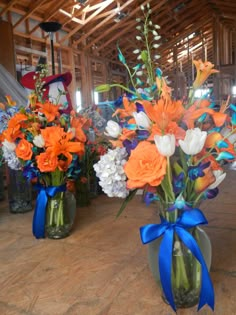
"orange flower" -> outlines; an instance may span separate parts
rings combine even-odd
[[[43,172],[52,172],[56,170],[58,164],[57,157],[53,156],[48,152],[46,150],[46,152],[39,154],[41,155],[36,156],[37,165],[40,171]]]
[[[38,111],[39,112],[45,115],[46,118],[48,122],[51,122],[55,120],[55,118],[59,116],[60,115],[59,112],[60,105],[56,105],[48,101],[44,103],[37,103]]]
[[[195,66],[197,71],[197,75],[195,80],[193,84],[193,88],[196,89],[202,86],[202,85],[207,79],[211,74],[219,72],[218,70],[212,68],[215,66],[211,62],[205,61],[207,62],[203,62],[200,58],[199,60],[194,60],[193,62]]]
[[[205,175],[203,177],[199,177],[195,180],[194,184],[194,188],[197,193],[200,193],[207,189],[207,187],[211,185],[211,184],[215,182],[215,177],[211,168],[209,166],[208,168],[204,170]]]
[[[83,127],[88,125],[88,128],[90,123],[89,120],[83,117],[72,117],[71,122],[71,128],[74,128],[75,132],[75,138],[82,142],[86,142],[86,136],[83,131],[82,129]]]
[[[49,127],[45,127],[47,128],[41,130],[41,134],[43,137],[45,141],[45,146],[48,147],[54,146],[54,144],[60,141],[66,134],[63,128],[62,128],[58,126],[53,126]],[[72,135],[70,133],[71,137],[72,139]]]
[[[134,102],[130,102],[127,97],[123,97],[123,101],[124,109],[117,109],[113,115],[112,114],[113,118],[115,115],[120,115],[121,119],[122,118],[128,117],[133,115],[131,114],[134,112],[136,112],[136,106]]]
[[[22,138],[23,136],[23,134],[20,129],[20,125],[19,125],[15,128],[7,128],[7,129],[3,131],[3,139],[5,139],[10,142],[16,142],[14,141],[18,138]]]
[[[158,186],[162,181],[166,172],[166,158],[160,155],[155,145],[147,141],[144,141],[139,143],[137,147],[133,151],[132,149],[130,157],[124,167],[125,172],[128,178],[127,185],[128,189],[140,188],[148,184],[151,186]]]
[[[22,123],[23,122],[29,119],[28,118],[26,115],[25,115],[21,113],[16,113],[8,122],[8,127],[13,128],[20,128],[20,127]]]
[[[9,106],[15,106],[16,104],[16,102],[11,99],[13,98],[9,95],[4,96],[6,97],[7,103]]]
[[[33,145],[31,143],[24,139],[21,139],[18,144],[15,151],[18,158],[20,158],[26,161],[30,160],[32,156],[33,153],[32,150]]]

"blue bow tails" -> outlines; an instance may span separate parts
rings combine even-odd
[[[45,187],[39,184],[38,184],[34,186],[35,190],[39,191],[37,198],[36,203],[33,219],[32,230],[33,234],[37,239],[46,237],[45,236],[45,228],[46,214],[46,210],[48,199],[48,197],[53,197],[59,192],[65,192],[66,190],[66,185],[64,184],[60,186],[51,186]]]
[[[199,299],[198,310],[199,310],[207,303],[214,311],[214,290],[204,258],[198,245],[194,238],[186,229],[192,228],[202,224],[206,224],[208,223],[204,215],[200,210],[196,208],[188,211],[184,211],[182,215],[173,223],[161,218],[161,224],[149,224],[140,228],[140,234],[143,245],[149,243],[162,236],[164,236],[160,244],[159,253],[159,267],[161,284],[166,298],[174,311],[176,311],[176,308],[172,291],[171,279],[172,261],[172,257],[174,234],[176,233],[183,243],[189,249],[200,264],[202,269],[201,278],[201,290]]]

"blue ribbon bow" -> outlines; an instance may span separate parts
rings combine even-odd
[[[176,233],[185,245],[192,253],[201,265],[202,270],[201,279],[201,289],[198,307],[198,311],[207,303],[214,311],[214,290],[205,261],[199,248],[197,243],[191,234],[186,229],[195,227],[195,226],[208,223],[202,212],[198,209],[191,209],[193,210],[186,211],[173,223],[167,221],[163,218],[161,218],[161,224],[149,224],[140,228],[140,234],[143,245],[153,241],[163,235],[163,238],[160,244],[159,253],[159,265],[161,285],[166,298],[174,311],[176,311],[176,307],[174,301],[171,284],[171,278],[172,256],[174,233]]]
[[[45,236],[45,229],[46,209],[48,200],[48,196],[50,197],[54,197],[56,193],[61,192],[65,192],[66,190],[66,186],[65,184],[60,186],[51,186],[45,187],[39,184],[38,184],[34,186],[35,190],[39,191],[36,202],[36,205],[33,218],[32,230],[33,234],[37,239],[40,238],[44,238]]]

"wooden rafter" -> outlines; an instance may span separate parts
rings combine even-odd
[[[51,6],[48,13],[47,13],[42,21],[42,22],[46,22],[47,21],[55,15],[61,6],[63,4],[64,0],[60,0],[58,3],[58,0],[55,0],[55,3],[53,3],[53,6]],[[31,34],[36,31],[36,30],[39,26],[41,22],[39,23],[31,30],[30,30],[29,34]]]
[[[105,0],[98,9],[93,13],[84,21],[84,25],[86,24],[93,19],[94,16],[96,16],[108,6],[115,0]],[[84,26],[82,25],[78,25],[77,27],[72,30],[65,36],[60,40],[60,43],[62,43],[69,38]]]
[[[98,24],[92,29],[90,29],[87,33],[74,43],[75,45],[85,41],[87,37],[96,31],[103,26],[114,17],[117,13],[114,9],[113,12],[106,18]],[[128,0],[124,5],[120,7],[120,10],[123,10],[128,6],[136,0]],[[86,49],[94,44],[93,42],[91,45],[86,46],[85,50]]]
[[[27,13],[14,24],[13,28],[15,28],[20,24],[26,20],[34,11],[38,9],[40,5],[41,5],[48,0],[38,0],[38,1],[34,3]]]
[[[2,10],[0,13],[0,16],[2,16],[18,1],[16,0],[11,0]]]

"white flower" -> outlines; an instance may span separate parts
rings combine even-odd
[[[175,136],[172,134],[168,134],[163,136],[155,135],[154,138],[155,143],[158,150],[161,155],[169,157],[173,155],[175,151]]]
[[[3,157],[5,161],[6,161],[9,167],[10,168],[14,170],[19,170],[21,167],[19,160],[16,155],[15,152],[15,151],[8,150],[7,146],[3,146],[2,149],[3,153]]]
[[[36,135],[33,140],[33,142],[36,147],[43,148],[45,144],[44,137],[43,139],[42,135]]]
[[[99,179],[99,184],[104,192],[110,197],[116,197],[125,198],[129,192],[126,188],[126,180],[127,178],[124,171],[123,167],[126,162],[126,159],[128,155],[125,148],[117,148],[114,150],[109,149],[107,153],[101,157],[99,161],[93,166],[96,173],[96,175]]]
[[[181,148],[184,152],[185,153],[189,155],[194,155],[199,153],[202,149],[205,143],[207,135],[207,133],[206,131],[202,131],[198,128],[193,128],[195,129],[190,129],[186,131],[185,139],[183,140],[179,140],[179,144]]]
[[[110,120],[107,123],[107,125],[105,129],[106,132],[104,133],[108,136],[112,136],[110,137],[116,138],[118,137],[122,130],[122,129],[119,125],[119,124],[114,121]]]
[[[224,171],[220,170],[213,170],[213,173],[215,177],[215,182],[213,183],[209,186],[208,185],[208,189],[213,189],[219,186],[221,182],[225,179],[226,175],[227,174],[222,172]]]
[[[149,129],[151,122],[149,118],[145,113],[141,111],[142,112],[136,113],[138,112],[133,112],[133,116],[135,120],[137,125],[142,128],[147,129]]]
[[[5,139],[2,143],[3,147],[5,147],[7,151],[13,152],[14,150],[15,152],[16,146],[14,142],[10,142]]]
[[[230,167],[230,170],[236,170],[236,161],[235,161],[230,165],[229,169]]]

